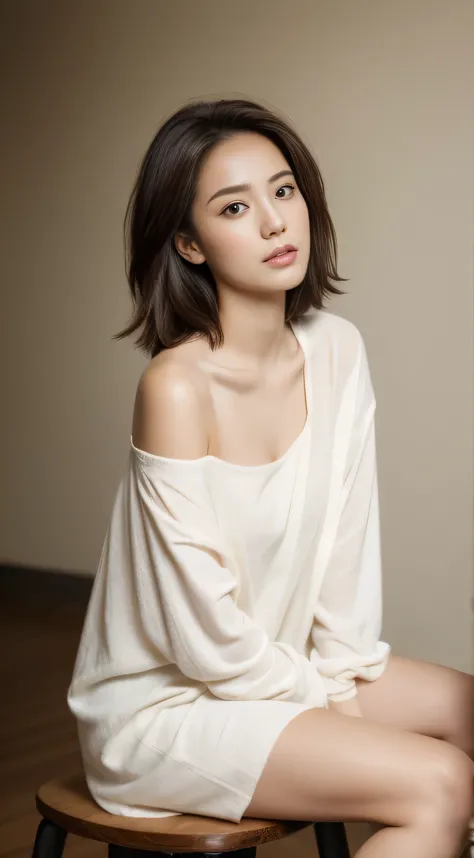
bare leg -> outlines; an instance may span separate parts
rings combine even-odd
[[[377,832],[358,852],[358,858],[455,858],[462,843],[472,807],[472,785],[471,762],[463,752],[441,741],[321,709],[312,709],[296,717],[285,729],[274,746],[245,815],[266,818],[318,820],[375,821],[391,827]]]
[[[392,656],[383,675],[374,682],[358,682],[358,699],[364,718],[396,728],[410,731],[445,740],[474,757],[474,677],[464,673],[434,664]]]
[[[474,676],[435,664],[392,656],[382,677],[374,683],[358,682],[358,701],[364,717],[382,724],[442,739],[465,751],[474,761]],[[470,819],[470,842],[474,845],[474,818]]]

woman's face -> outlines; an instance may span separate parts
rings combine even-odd
[[[216,145],[206,158],[201,170],[192,211],[195,240],[186,242],[183,237],[177,237],[177,247],[189,261],[199,264],[206,260],[218,285],[252,291],[282,292],[298,286],[304,280],[310,253],[310,234],[308,210],[289,165],[277,146],[261,135],[254,133],[241,133]],[[288,245],[296,249],[278,262],[265,261],[271,253]]]

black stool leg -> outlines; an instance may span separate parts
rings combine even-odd
[[[47,819],[42,819],[38,827],[32,854],[32,858],[62,858],[67,832],[59,826]]]
[[[350,858],[350,853],[344,824],[339,822],[322,822],[313,824],[320,858]]]

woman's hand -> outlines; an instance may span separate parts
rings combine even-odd
[[[338,713],[355,717],[363,717],[359,702],[357,696],[355,696],[347,700],[341,701],[333,701],[329,700],[329,711],[334,711]]]

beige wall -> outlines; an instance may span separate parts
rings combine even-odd
[[[122,263],[122,218],[138,161],[161,119],[190,96],[239,93],[276,105],[290,117],[315,150],[322,168],[339,237],[342,274],[351,278],[349,296],[332,301],[331,310],[354,320],[364,333],[378,399],[378,435],[386,594],[386,634],[398,651],[469,669],[472,665],[471,619],[473,507],[473,80],[471,54],[474,8],[470,0],[295,0],[290,4],[281,0],[188,0],[17,1],[2,4],[2,60],[8,123],[2,139],[2,306],[3,444],[0,560],[89,573],[95,569],[116,486],[125,463],[135,385],[144,362],[129,343],[113,343],[110,336],[127,320],[129,305]]]

